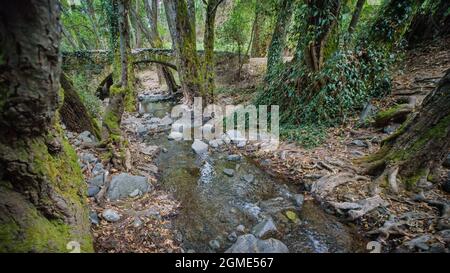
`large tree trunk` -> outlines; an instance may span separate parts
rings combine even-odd
[[[269,46],[267,62],[267,74],[270,75],[278,65],[282,63],[282,59],[283,53],[285,46],[287,30],[292,16],[293,8],[293,1],[289,0],[281,0],[279,11],[270,46]]]
[[[102,130],[102,145],[109,148],[109,158],[115,167],[120,169],[124,164],[124,159],[122,155],[123,149],[120,126],[123,113],[125,110],[132,111],[135,107],[135,101],[133,72],[132,61],[129,59],[131,54],[128,19],[128,15],[130,4],[130,0],[117,0],[118,6],[118,27],[120,42],[119,53],[120,63],[117,62],[117,53],[114,62],[114,66],[120,66],[120,82],[110,87],[110,100],[109,104],[105,110],[103,117]],[[114,52],[118,52],[115,48]],[[119,69],[115,68],[116,72]],[[119,77],[117,74],[115,77]]]
[[[376,182],[377,184],[388,182],[394,192],[398,190],[396,183],[396,176],[397,172],[405,186],[412,187],[420,179],[425,178],[433,181],[436,177],[434,175],[436,170],[442,163],[450,148],[450,69],[438,84],[437,88],[425,98],[418,112],[414,114],[392,135],[383,141],[381,149],[375,154],[370,156],[364,160],[367,165],[367,171],[372,174],[381,173]]]
[[[224,1],[222,0],[208,0],[206,8],[205,30],[204,37],[204,62],[205,84],[205,91],[208,97],[208,101],[212,101],[214,94],[214,84],[215,72],[214,59],[215,23],[216,14],[218,6]]]
[[[92,118],[87,111],[86,107],[82,102],[77,92],[74,88],[72,83],[68,77],[63,72],[60,77],[61,87],[63,90],[64,96],[63,94],[64,100],[63,104],[60,110],[61,118],[62,122],[66,125],[67,129],[71,131],[80,133],[84,131],[88,131],[96,135],[99,139],[99,130],[96,124],[94,123]]]
[[[0,136],[0,252],[67,252],[66,245],[71,241],[78,241],[83,251],[92,251],[93,247],[89,229],[88,213],[86,209],[85,196],[86,187],[73,149],[64,137],[56,112],[59,105],[59,77],[61,73],[59,47],[61,35],[59,0],[17,0],[3,2],[0,6],[0,40],[2,41],[0,51],[2,56],[0,83],[0,124],[2,132]]]
[[[171,34],[173,43],[177,57],[177,66],[185,102],[187,104],[192,104],[194,96],[205,96],[203,81],[204,83],[200,62],[196,49],[196,36],[191,24],[191,20],[188,16],[188,12],[187,5],[185,0],[169,0],[164,2],[167,20],[172,22],[168,24],[172,26]]]

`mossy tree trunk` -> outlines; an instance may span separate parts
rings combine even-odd
[[[193,103],[193,98],[197,96],[205,96],[204,87],[204,79],[198,54],[196,48],[196,38],[195,29],[193,29],[191,19],[188,15],[188,8],[185,0],[169,0],[164,2],[166,15],[170,27],[173,44],[177,57],[177,66],[185,103],[189,105]]]
[[[205,91],[210,102],[213,100],[215,87],[214,83],[215,73],[214,58],[215,26],[215,21],[217,9],[219,5],[224,1],[222,0],[205,0],[206,8],[205,28],[204,39],[204,64],[205,86]]]
[[[2,130],[0,137],[0,252],[67,252],[66,246],[71,240],[79,243],[82,251],[93,251],[85,200],[86,187],[73,149],[65,138],[59,122],[58,108],[60,104],[60,88],[59,79],[61,72],[61,60],[59,52],[59,43],[61,35],[59,0],[18,0],[4,2],[0,7],[0,33],[2,42],[0,50],[2,56],[0,86],[1,99],[0,104],[0,123]]]
[[[281,0],[280,3],[278,12],[277,19],[272,38],[269,48],[268,52],[267,63],[267,74],[270,75],[274,72],[275,68],[279,66],[282,62],[283,52],[285,47],[287,30],[292,16],[293,11],[294,1],[290,0]]]
[[[124,143],[122,143],[120,126],[124,110],[131,111],[135,110],[135,103],[134,82],[133,63],[131,56],[128,16],[130,5],[130,0],[115,0],[113,3],[115,10],[111,17],[116,20],[118,24],[117,33],[112,33],[109,35],[119,36],[119,49],[115,44],[111,52],[115,52],[113,64],[114,68],[113,76],[115,84],[110,87],[110,101],[104,112],[102,126],[102,146],[107,146],[109,151],[107,156],[115,167],[121,169],[124,165],[123,149]]]
[[[437,88],[425,98],[418,112],[414,114],[392,135],[382,142],[382,146],[378,152],[370,156],[364,160],[368,172],[372,174],[381,173],[376,182],[381,183],[388,182],[394,192],[398,191],[396,180],[397,173],[404,185],[411,188],[419,179],[426,178],[432,181],[435,179],[435,171],[442,163],[450,148],[450,69],[446,74],[438,84]]]
[[[62,121],[70,131],[76,132],[80,133],[84,131],[88,131],[94,134],[98,139],[100,136],[100,134],[98,126],[93,119],[89,114],[85,106],[82,102],[77,92],[74,88],[72,83],[66,74],[62,73],[60,77],[61,88],[63,89],[64,102],[60,110],[61,118]]]

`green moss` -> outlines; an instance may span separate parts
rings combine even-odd
[[[66,252],[66,244],[70,241],[79,241],[82,251],[89,252],[93,251],[92,239],[89,230],[89,224],[87,206],[85,200],[86,186],[79,166],[77,162],[77,156],[75,151],[64,137],[57,115],[54,129],[47,136],[34,138],[30,140],[23,139],[17,142],[13,150],[15,159],[22,162],[29,162],[29,172],[45,181],[46,186],[62,198],[67,205],[67,209],[77,222],[72,225],[62,221],[67,219],[68,215],[55,215],[55,219],[48,219],[26,200],[21,200],[21,195],[2,185],[2,193],[11,191],[10,195],[16,194],[14,201],[8,200],[22,210],[21,215],[13,215],[20,218],[20,224],[12,219],[8,221],[4,219],[0,222],[0,252],[26,252],[30,251],[47,252]],[[61,151],[55,154],[49,153],[46,143],[53,140],[58,140],[61,144]],[[44,195],[39,200],[42,205],[51,207],[55,206],[55,201]]]
[[[415,156],[418,151],[422,149],[425,144],[434,138],[445,138],[447,134],[448,129],[450,126],[450,114],[444,118],[440,120],[440,122],[435,125],[424,133],[420,135],[418,139],[414,141],[410,147],[398,151],[398,152],[389,154],[388,159],[393,162],[398,162],[407,160]]]
[[[411,108],[412,107],[408,104],[401,104],[397,105],[388,109],[389,110],[382,111],[377,114],[374,119],[376,124],[382,124],[390,120],[395,118],[398,114],[399,113],[405,110],[410,110]]]

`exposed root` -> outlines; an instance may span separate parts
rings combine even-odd
[[[367,177],[357,175],[353,173],[343,172],[342,173],[329,175],[324,176],[315,182],[313,184],[311,188],[311,192],[320,198],[324,198],[330,193],[338,186],[346,183],[353,182],[360,180],[368,180]]]
[[[379,234],[378,240],[379,240],[383,241],[388,239],[391,235],[397,235],[410,236],[405,230],[407,226],[407,221],[405,220],[400,220],[395,217],[396,216],[391,216],[389,220],[385,221],[385,222],[382,227],[379,228],[368,232],[366,233],[370,235],[375,235]]]
[[[355,220],[363,216],[374,209],[380,206],[386,206],[389,204],[378,195],[371,197],[367,198],[354,203],[352,202],[330,202],[331,206],[338,210],[348,210],[347,214],[350,220]]]
[[[393,193],[398,193],[399,189],[398,188],[397,180],[397,176],[399,169],[398,165],[393,167],[390,167],[387,172],[388,181],[390,189]]]

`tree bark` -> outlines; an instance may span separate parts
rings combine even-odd
[[[60,109],[61,118],[62,122],[66,125],[67,129],[71,131],[80,133],[84,131],[88,131],[100,138],[99,132],[97,127],[94,123],[85,106],[82,102],[77,92],[74,88],[72,83],[68,77],[63,72],[60,77],[61,87],[64,92],[64,101],[62,106]]]
[[[292,16],[293,8],[293,1],[289,0],[281,0],[280,7],[278,12],[276,24],[274,30],[268,52],[267,65],[267,74],[271,74],[278,65],[282,63],[283,49],[284,51],[285,46],[287,30]]]
[[[436,179],[435,172],[447,155],[450,147],[450,71],[449,69],[438,84],[436,89],[425,98],[418,112],[414,114],[392,135],[383,141],[380,150],[375,154],[364,159],[366,170],[371,174],[382,173],[377,180],[379,182],[385,182],[389,173],[398,168],[398,173],[404,185],[408,187],[414,186],[417,181],[422,178],[427,178],[432,181]]]
[[[86,187],[73,149],[64,137],[59,122],[57,111],[59,104],[59,79],[61,72],[61,60],[59,50],[61,35],[59,0],[17,0],[3,2],[0,6],[0,51],[2,56],[0,83],[0,124],[2,132],[0,139],[0,252],[67,252],[66,246],[69,241],[76,241],[80,243],[82,251],[93,251],[85,200]]]
[[[128,85],[128,56],[130,52],[130,48],[129,29],[128,22],[129,0],[118,0],[119,23],[120,47],[121,73],[121,86],[126,88]]]
[[[195,96],[205,96],[204,87],[203,82],[204,82],[199,59],[196,48],[196,36],[194,30],[192,27],[190,18],[188,18],[188,11],[186,1],[169,0],[164,2],[167,19],[173,25],[171,33],[172,39],[177,57],[178,69],[184,99],[186,104],[191,105]]]
[[[252,39],[251,50],[251,56],[254,57],[264,57],[265,54],[263,49],[261,46],[261,39],[260,35],[261,29],[261,25],[264,20],[263,13],[262,15],[260,4],[257,0],[255,7],[255,16],[254,21],[252,27],[252,36],[251,41]]]
[[[215,71],[214,58],[215,26],[215,21],[217,9],[219,5],[224,1],[222,0],[209,0],[205,3],[206,5],[206,17],[205,22],[204,45],[204,64],[205,86],[205,91],[208,97],[208,101],[212,102],[214,95],[214,85]]]

